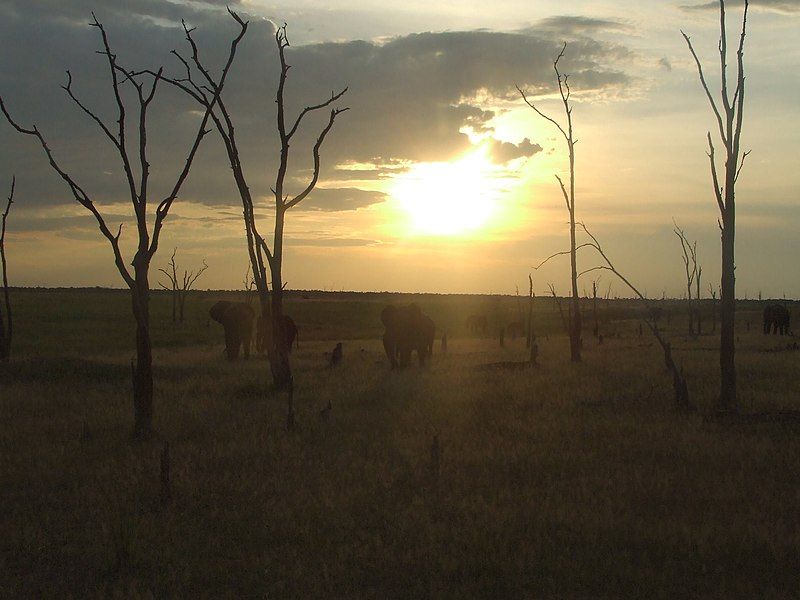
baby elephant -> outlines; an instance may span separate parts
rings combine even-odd
[[[249,358],[255,313],[252,307],[242,302],[219,301],[210,308],[209,313],[212,319],[223,325],[225,336],[226,355],[229,360],[235,360],[239,355],[240,347],[243,348],[245,358]]]

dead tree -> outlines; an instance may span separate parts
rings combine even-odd
[[[575,207],[575,145],[578,141],[573,138],[572,106],[570,102],[571,90],[568,81],[569,76],[561,74],[558,64],[563,56],[567,46],[566,41],[553,64],[560,96],[564,107],[566,122],[566,128],[553,118],[543,113],[533,102],[529,100],[525,92],[517,86],[517,89],[526,103],[540,116],[554,125],[565,139],[568,149],[570,178],[568,192],[560,176],[556,175],[569,214],[571,279],[572,292],[569,331],[571,360],[577,362],[581,360],[581,316],[577,283],[578,278],[577,261]]]
[[[272,193],[274,200],[274,218],[273,243],[271,249],[258,228],[252,194],[243,169],[233,118],[222,94],[221,81],[215,78],[200,58],[199,49],[192,35],[192,30],[183,25],[192,56],[186,58],[174,50],[173,54],[182,62],[185,73],[183,77],[162,78],[184,92],[207,110],[211,110],[211,118],[224,144],[237,188],[242,202],[248,252],[253,276],[260,303],[261,317],[271,322],[268,354],[274,388],[288,390],[292,379],[288,348],[283,330],[283,296],[285,284],[283,280],[284,232],[287,212],[299,204],[315,189],[320,173],[320,150],[337,117],[349,108],[331,107],[327,121],[318,135],[311,152],[313,163],[312,174],[300,192],[294,195],[287,192],[285,182],[287,177],[291,143],[306,116],[333,105],[347,92],[345,88],[317,104],[309,105],[302,109],[294,120],[287,123],[285,96],[285,88],[290,66],[287,62],[286,51],[289,45],[285,24],[277,29],[274,36],[281,68],[276,99],[277,111],[276,125],[280,141],[280,160]],[[241,29],[240,36],[245,34],[249,24],[228,10]]]
[[[592,280],[592,304],[594,325],[593,330],[593,335],[595,338],[599,338],[599,325],[597,305],[597,284],[599,280]]]
[[[708,284],[709,290],[709,294],[711,298],[712,308],[711,312],[712,318],[712,333],[716,333],[717,321],[717,292],[710,283]]]
[[[255,289],[255,280],[252,275],[250,262],[248,262],[247,270],[244,278],[242,282],[244,287],[246,304],[250,305],[252,304],[253,294],[256,290]]]
[[[529,296],[528,309],[526,333],[526,348],[531,348],[531,344],[535,341],[535,334],[533,330],[533,324],[532,320],[533,310],[533,304],[535,296],[533,288],[532,274],[529,274]]]
[[[695,61],[701,84],[716,120],[719,136],[725,151],[723,181],[718,175],[714,146],[710,130],[707,134],[708,152],[714,194],[720,213],[719,225],[721,233],[722,263],[720,314],[720,361],[721,383],[718,410],[722,412],[737,410],[737,390],[735,356],[735,188],[748,152],[741,152],[741,136],[745,95],[744,49],[749,1],[745,0],[737,56],[736,85],[731,95],[728,82],[726,15],[724,0],[719,0],[720,10],[720,31],[719,44],[721,87],[719,102],[710,92],[701,63],[687,33],[681,32]]]
[[[135,72],[121,66],[111,47],[104,27],[94,16],[91,26],[97,29],[101,37],[102,49],[98,52],[107,58],[111,86],[118,114],[112,125],[103,120],[74,93],[71,74],[67,70],[67,81],[63,88],[69,97],[85,115],[93,121],[112,144],[120,158],[135,219],[138,238],[137,249],[131,261],[125,261],[120,245],[122,224],[114,234],[85,188],[61,167],[43,134],[35,125],[29,128],[21,125],[13,118],[0,97],[0,108],[8,121],[18,132],[35,138],[44,152],[52,169],[63,179],[75,200],[92,214],[102,234],[110,244],[116,266],[131,295],[133,313],[136,323],[136,361],[133,378],[134,436],[138,438],[149,436],[152,431],[153,411],[153,379],[149,305],[150,297],[149,273],[151,262],[157,251],[163,224],[188,175],[201,142],[210,131],[205,127],[222,86],[215,91],[201,120],[182,167],[169,191],[155,206],[152,231],[149,230],[150,174],[147,146],[148,112],[161,80],[161,72]],[[128,150],[128,114],[123,92],[126,85],[131,89],[136,99],[135,139],[138,157],[132,158]],[[223,84],[234,59],[239,37],[232,44],[226,65],[219,78]]]
[[[693,336],[701,333],[699,306],[700,294],[700,280],[702,271],[702,267],[698,265],[697,256],[697,241],[690,242],[687,237],[683,229],[681,229],[673,219],[674,227],[674,232],[680,242],[682,250],[682,258],[685,269],[687,296],[686,295],[687,303],[688,324],[689,334]],[[694,287],[696,288],[694,301],[692,296]],[[696,315],[697,328],[695,328],[695,317]],[[696,300],[697,306],[694,305]]]
[[[661,347],[664,354],[664,362],[672,377],[674,396],[676,407],[680,410],[686,411],[692,408],[689,398],[687,385],[682,369],[677,366],[672,355],[671,345],[659,328],[656,318],[657,313],[648,300],[624,275],[620,273],[605,253],[597,238],[589,232],[584,223],[578,224],[591,241],[582,246],[594,248],[605,264],[593,267],[583,271],[581,275],[591,272],[601,270],[610,271],[620,279],[644,304],[646,308],[643,319]]]
[[[551,282],[548,286],[552,296],[555,304],[559,313],[560,318],[565,331],[569,335],[569,320],[564,314],[561,302],[552,283]]]
[[[159,281],[159,285],[164,289],[171,292],[172,310],[172,322],[182,324],[184,320],[184,310],[186,298],[193,285],[208,267],[207,263],[203,260],[203,267],[195,271],[184,270],[182,277],[179,278],[175,257],[177,252],[176,246],[171,257],[168,270],[161,268],[158,270],[167,277],[171,285],[168,286]]]
[[[2,217],[2,222],[0,230],[0,265],[2,268],[2,279],[5,313],[5,319],[3,316],[3,311],[0,309],[0,361],[6,361],[10,358],[10,353],[13,330],[13,322],[11,308],[7,271],[7,264],[5,250],[5,240],[7,220],[13,201],[16,182],[15,177],[12,177],[11,189],[7,201],[7,205]]]

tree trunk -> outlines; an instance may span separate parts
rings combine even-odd
[[[271,339],[269,358],[274,387],[278,390],[290,389],[292,378],[291,368],[289,360],[289,351],[284,332],[282,302],[283,289],[282,274],[282,250],[285,209],[279,207],[276,213],[273,260],[270,265],[272,280],[271,303]]]
[[[143,269],[137,269],[136,286],[131,290],[134,316],[136,321],[136,348],[137,356],[133,376],[134,424],[133,437],[137,439],[146,438],[152,434],[153,412],[153,384],[152,353],[149,324],[149,288],[147,278],[147,267]]]
[[[574,210],[570,211],[570,228],[571,250],[570,248],[572,291],[570,332],[570,343],[571,361],[576,362],[581,362],[581,329],[582,329],[577,280],[576,240]]]
[[[3,316],[2,311],[0,311],[0,361],[4,362],[8,360],[10,353],[10,340],[7,335],[5,322]]]
[[[730,198],[726,198],[726,209],[723,219],[722,244],[722,283],[720,303],[720,352],[721,386],[718,407],[720,411],[736,410],[737,398],[735,360],[735,334],[734,330],[735,320],[735,264],[734,257],[735,225],[732,192]],[[733,190],[732,186],[726,189]]]
[[[173,281],[172,300],[172,322],[173,324],[177,322],[176,307],[177,309],[177,296],[178,292],[175,284]]]
[[[181,295],[179,299],[179,323],[183,324],[184,320],[184,311],[186,296],[188,292],[184,291]]]

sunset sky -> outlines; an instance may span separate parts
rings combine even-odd
[[[524,104],[513,86],[519,85],[556,118],[564,117],[554,100],[553,58],[567,40],[563,71],[571,75],[577,144],[577,216],[597,235],[619,267],[652,296],[681,296],[683,265],[672,217],[698,242],[705,289],[719,282],[719,233],[704,136],[714,123],[680,29],[689,34],[718,89],[717,4],[693,0],[607,1],[293,1],[238,0],[229,6],[252,21],[225,92],[240,136],[246,175],[257,201],[262,233],[271,230],[270,193],[278,157],[274,98],[278,72],[273,23],[288,23],[290,72],[287,93],[290,115],[347,85],[350,89],[340,104],[352,109],[341,115],[322,149],[323,171],[317,191],[288,215],[284,280],[295,289],[503,293],[525,288],[531,267],[568,245],[567,216],[554,173],[566,174],[567,152],[555,129]],[[219,0],[0,0],[0,94],[20,123],[38,125],[65,168],[91,193],[114,229],[121,222],[127,250],[135,234],[118,159],[111,145],[60,89],[70,68],[76,94],[112,122],[113,98],[96,31],[87,25],[92,9],[105,25],[121,63],[134,69],[164,67],[169,74],[182,74],[171,48],[186,50],[179,19],[197,27],[196,37],[208,63],[218,70],[236,27]],[[751,151],[738,188],[737,295],[800,297],[800,0],[752,0],[746,51],[747,98],[743,147]],[[0,194],[6,195],[13,173],[18,183],[7,243],[11,284],[25,286],[123,286],[108,246],[93,221],[49,167],[40,147],[0,120]],[[247,263],[241,204],[217,133],[207,136],[188,182],[167,221],[154,267],[164,266],[176,245],[180,264],[193,269],[205,259],[210,266],[199,287],[241,288]],[[165,194],[182,164],[199,117],[192,102],[164,85],[153,104],[150,138],[153,203]],[[292,148],[292,185],[298,191],[309,176],[312,143],[322,123],[311,118]],[[534,273],[537,294],[551,282],[566,294],[569,264],[562,258]],[[741,3],[732,2],[728,21],[732,43],[740,27]],[[588,252],[579,258],[581,270],[599,262]],[[629,295],[616,281],[611,295]]]

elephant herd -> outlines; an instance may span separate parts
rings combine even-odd
[[[398,306],[391,305],[384,308],[381,314],[381,319],[385,327],[383,344],[392,369],[409,366],[412,353],[416,350],[420,366],[424,366],[426,360],[432,353],[435,334],[435,325],[432,319],[423,313],[417,304]],[[232,360],[238,358],[241,349],[245,358],[249,357],[253,335],[254,321],[256,321],[256,347],[258,352],[266,352],[270,321],[260,316],[255,320],[255,310],[248,304],[243,302],[219,301],[209,309],[210,318],[223,326],[225,334],[225,348],[227,359]],[[298,337],[298,330],[294,320],[285,314],[282,328],[286,344],[290,352]],[[339,352],[338,356],[332,358],[332,363],[341,360],[341,342],[333,353]]]
[[[255,320],[255,311],[249,304],[242,302],[220,301],[212,306],[209,311],[210,317],[223,326],[225,334],[225,349],[228,360],[234,360],[239,357],[240,348],[243,352],[245,358],[249,357],[253,334],[254,320],[256,327],[256,351],[263,354],[267,349],[267,343],[270,324],[269,319],[260,316]],[[297,326],[291,317],[283,315],[282,332],[285,337],[285,342],[290,352],[295,342],[299,345],[298,332]]]
[[[392,369],[408,367],[412,354],[415,350],[421,367],[432,354],[436,327],[434,321],[420,309],[416,303],[405,305],[388,305],[381,311],[381,319],[385,328],[383,343],[386,354]],[[249,304],[242,302],[220,301],[212,306],[209,312],[211,318],[224,327],[226,356],[230,360],[237,359],[241,349],[245,357],[249,357],[255,321],[256,347],[257,352],[266,352],[270,324],[269,320],[260,316],[256,319],[254,310]],[[784,335],[791,335],[789,310],[781,304],[769,304],[763,310],[763,332]],[[293,346],[299,344],[298,329],[292,317],[284,314],[282,328],[286,345],[291,353]],[[468,330],[479,331],[486,327],[486,318],[473,315],[467,319]]]

